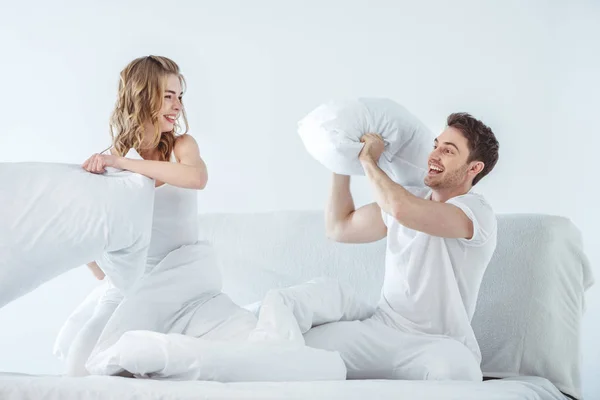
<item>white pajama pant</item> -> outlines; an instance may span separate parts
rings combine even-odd
[[[346,365],[348,379],[387,379],[410,380],[455,380],[482,381],[482,374],[479,365],[467,347],[454,339],[437,337],[421,334],[412,334],[403,332],[386,325],[375,317],[362,321],[346,321],[334,322],[314,327],[304,335],[306,345],[316,348],[339,352]]]
[[[245,340],[256,325],[256,317],[249,311],[235,305],[227,295],[220,293],[208,300],[192,312],[193,314],[185,327],[180,332],[184,335],[212,340]],[[109,288],[97,301],[96,307],[89,307],[91,312],[80,322],[78,326],[69,326],[61,332],[62,346],[68,349],[64,355],[66,366],[66,375],[71,376],[84,376],[89,374],[85,365],[105,327],[122,300],[122,296],[117,289]]]
[[[278,315],[279,321],[270,324],[270,338],[278,336],[290,340],[302,333],[302,342],[307,346],[324,350],[339,352],[347,368],[347,379],[447,380],[482,381],[481,367],[472,353],[465,345],[450,337],[404,332],[385,322],[394,319],[393,312],[378,307],[374,309],[358,299],[349,288],[331,280],[318,280],[289,288],[271,291],[265,299],[271,309],[264,311],[264,301],[259,316],[259,328],[263,319],[269,322],[273,320],[272,315]],[[282,317],[283,313],[280,309],[276,312],[272,312],[273,304],[284,304],[294,317]],[[285,323],[286,319],[297,321],[297,326]]]

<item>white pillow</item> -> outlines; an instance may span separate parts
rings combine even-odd
[[[473,320],[472,325],[482,353],[481,369],[485,377],[500,378],[518,376],[538,376],[549,379],[560,391],[581,400],[581,323],[585,309],[585,292],[595,283],[591,268],[583,247],[581,232],[568,218],[536,214],[504,214],[499,217],[497,247],[483,279]]]
[[[384,98],[360,98],[349,100],[333,100],[319,106],[298,122],[298,132],[309,154],[331,171],[343,175],[365,175],[358,156],[363,146],[359,139],[366,133],[380,134],[386,143],[386,147],[379,162],[379,166],[393,180],[399,184],[413,186],[422,186],[427,170],[427,158],[433,146],[434,136],[429,129],[405,108],[392,100]]]
[[[93,174],[84,170],[78,165],[51,163],[24,162],[20,163],[0,163],[0,253],[0,307],[31,291],[43,283],[71,269],[95,260],[116,287],[126,292],[143,273],[150,239],[154,196],[154,181],[139,174],[112,169],[104,174]],[[140,156],[129,152],[128,157]]]
[[[149,377],[153,379],[200,380],[224,382],[277,381],[303,381],[346,380],[346,367],[339,353],[281,342],[273,343],[265,342],[261,343],[241,341],[215,341],[178,334],[164,334],[148,331],[131,331],[122,335],[115,345],[96,355],[90,373],[100,375],[113,374],[126,370],[138,377]]]

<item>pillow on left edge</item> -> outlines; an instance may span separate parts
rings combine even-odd
[[[114,285],[125,293],[133,286],[144,271],[150,237],[154,202],[154,180],[135,173],[109,168],[105,174],[92,174],[73,164],[30,162],[0,163],[0,308],[12,301],[30,292],[42,284],[67,271],[95,260]],[[127,157],[140,158],[135,151],[131,150]]]

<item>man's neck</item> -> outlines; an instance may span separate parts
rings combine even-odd
[[[458,196],[463,195],[469,192],[472,186],[466,186],[464,187],[458,187],[442,189],[433,189],[432,191],[431,200],[439,202],[445,202],[450,199]]]

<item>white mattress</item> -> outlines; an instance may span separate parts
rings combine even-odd
[[[41,399],[48,400],[78,400],[139,399],[147,400],[226,399],[230,400],[247,399],[322,399],[332,400],[375,398],[379,400],[391,399],[398,400],[410,399],[433,400],[566,400],[550,382],[542,378],[526,377],[489,381],[477,383],[467,382],[382,381],[376,380],[318,382],[250,383],[223,383],[200,381],[161,381],[99,376],[75,378],[0,373],[0,399],[5,400]]]

